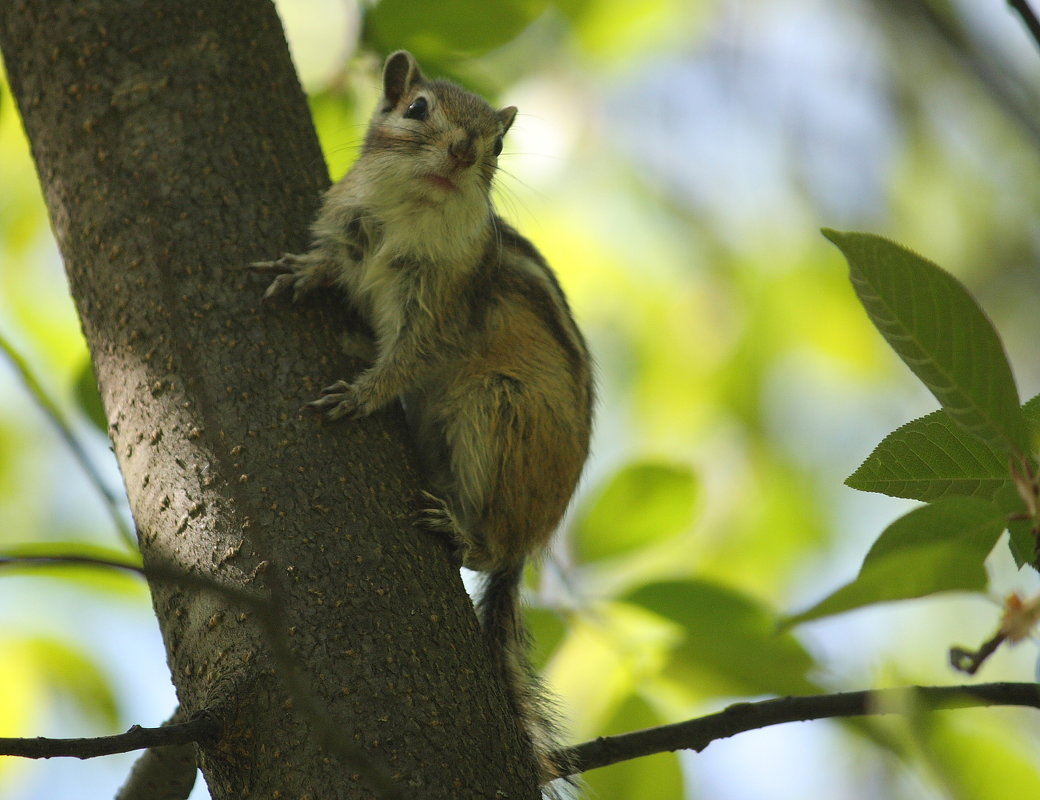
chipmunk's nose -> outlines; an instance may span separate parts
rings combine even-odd
[[[449,144],[448,152],[452,159],[461,167],[468,167],[473,165],[477,161],[476,146],[477,135],[470,131],[463,131]]]

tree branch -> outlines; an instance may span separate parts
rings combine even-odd
[[[1026,0],[1008,0],[1008,4],[1019,13],[1035,42],[1040,46],[1040,21]]]
[[[999,631],[988,640],[982,644],[978,650],[973,651],[960,647],[952,647],[949,652],[950,665],[955,669],[970,675],[974,675],[982,665],[1000,646],[1007,638],[1006,634]]]
[[[194,786],[198,772],[195,749],[189,742],[181,745],[148,748],[136,761],[125,782],[116,795],[115,800],[187,800]],[[184,711],[179,706],[170,718],[162,726],[166,727],[183,722]]]
[[[216,717],[201,715],[189,721],[155,728],[146,728],[135,725],[122,734],[101,737],[72,739],[30,738],[0,738],[0,755],[34,758],[70,757],[85,759],[154,747],[189,744],[219,738],[221,727]]]
[[[680,723],[647,729],[611,737],[603,737],[569,748],[564,756],[577,773],[652,754],[683,749],[702,751],[713,741],[749,731],[789,722],[831,718],[896,713],[909,701],[928,710],[938,710],[999,705],[1013,705],[1040,708],[1040,685],[1028,683],[992,683],[987,684],[941,687],[916,687],[773,699],[760,702],[734,704],[718,713]]]
[[[921,30],[932,33],[969,74],[973,75],[1007,117],[1019,126],[1030,138],[1036,147],[1040,148],[1040,125],[1033,116],[1033,94],[1028,91],[1028,100],[1022,98],[1028,89],[1020,83],[1015,82],[1014,73],[1005,61],[994,62],[994,56],[980,51],[954,22],[935,8],[929,0],[874,0],[879,7],[886,9],[892,25],[904,32],[908,29],[908,23],[921,22],[927,27],[910,31]]]
[[[30,555],[9,554],[0,556],[0,567],[11,566],[41,567],[50,566],[85,566],[107,568],[134,573],[147,578],[146,572],[143,567],[129,562],[112,559],[76,554]]]

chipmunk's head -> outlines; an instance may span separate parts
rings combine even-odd
[[[381,178],[393,182],[393,189],[405,192],[420,202],[432,204],[486,203],[504,138],[516,115],[515,106],[496,110],[481,98],[448,81],[425,79],[414,56],[403,50],[389,55],[383,70],[383,96],[367,133],[364,146],[364,156],[379,159]]]

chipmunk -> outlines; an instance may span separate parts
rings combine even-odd
[[[431,492],[418,519],[425,528],[448,535],[462,549],[464,566],[487,574],[478,609],[485,638],[516,713],[526,725],[542,765],[544,781],[569,774],[568,765],[553,760],[553,732],[526,656],[526,636],[520,616],[519,598],[525,560],[543,552],[568,505],[588,455],[594,390],[589,353],[554,273],[535,247],[495,213],[490,194],[504,137],[517,115],[515,106],[495,110],[481,98],[448,81],[426,79],[412,54],[399,50],[387,58],[382,75],[383,97],[371,120],[359,158],[346,175],[328,190],[313,228],[311,251],[253,265],[278,274],[265,293],[266,298],[291,292],[295,300],[320,287],[338,287],[372,333],[347,335],[346,350],[372,363],[360,376],[331,384],[310,405],[334,419],[363,417],[401,397]]]

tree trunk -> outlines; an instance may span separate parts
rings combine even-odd
[[[356,423],[333,423],[298,411],[320,388],[352,371],[335,342],[345,316],[335,299],[260,308],[264,282],[242,267],[307,245],[307,227],[328,177],[274,8],[267,0],[229,0],[219,3],[136,0],[9,0],[0,7],[0,42],[92,356],[138,532],[174,682],[185,714],[212,711],[225,723],[221,740],[199,746],[199,762],[214,798],[354,798],[378,796],[359,775],[366,765],[389,773],[411,798],[537,798],[535,765],[491,673],[468,598],[443,543],[411,527],[409,510],[419,482],[398,409]],[[275,610],[238,600],[238,592],[274,599]],[[341,758],[346,747],[359,747],[363,761]],[[171,580],[170,571],[189,574],[192,580]]]

